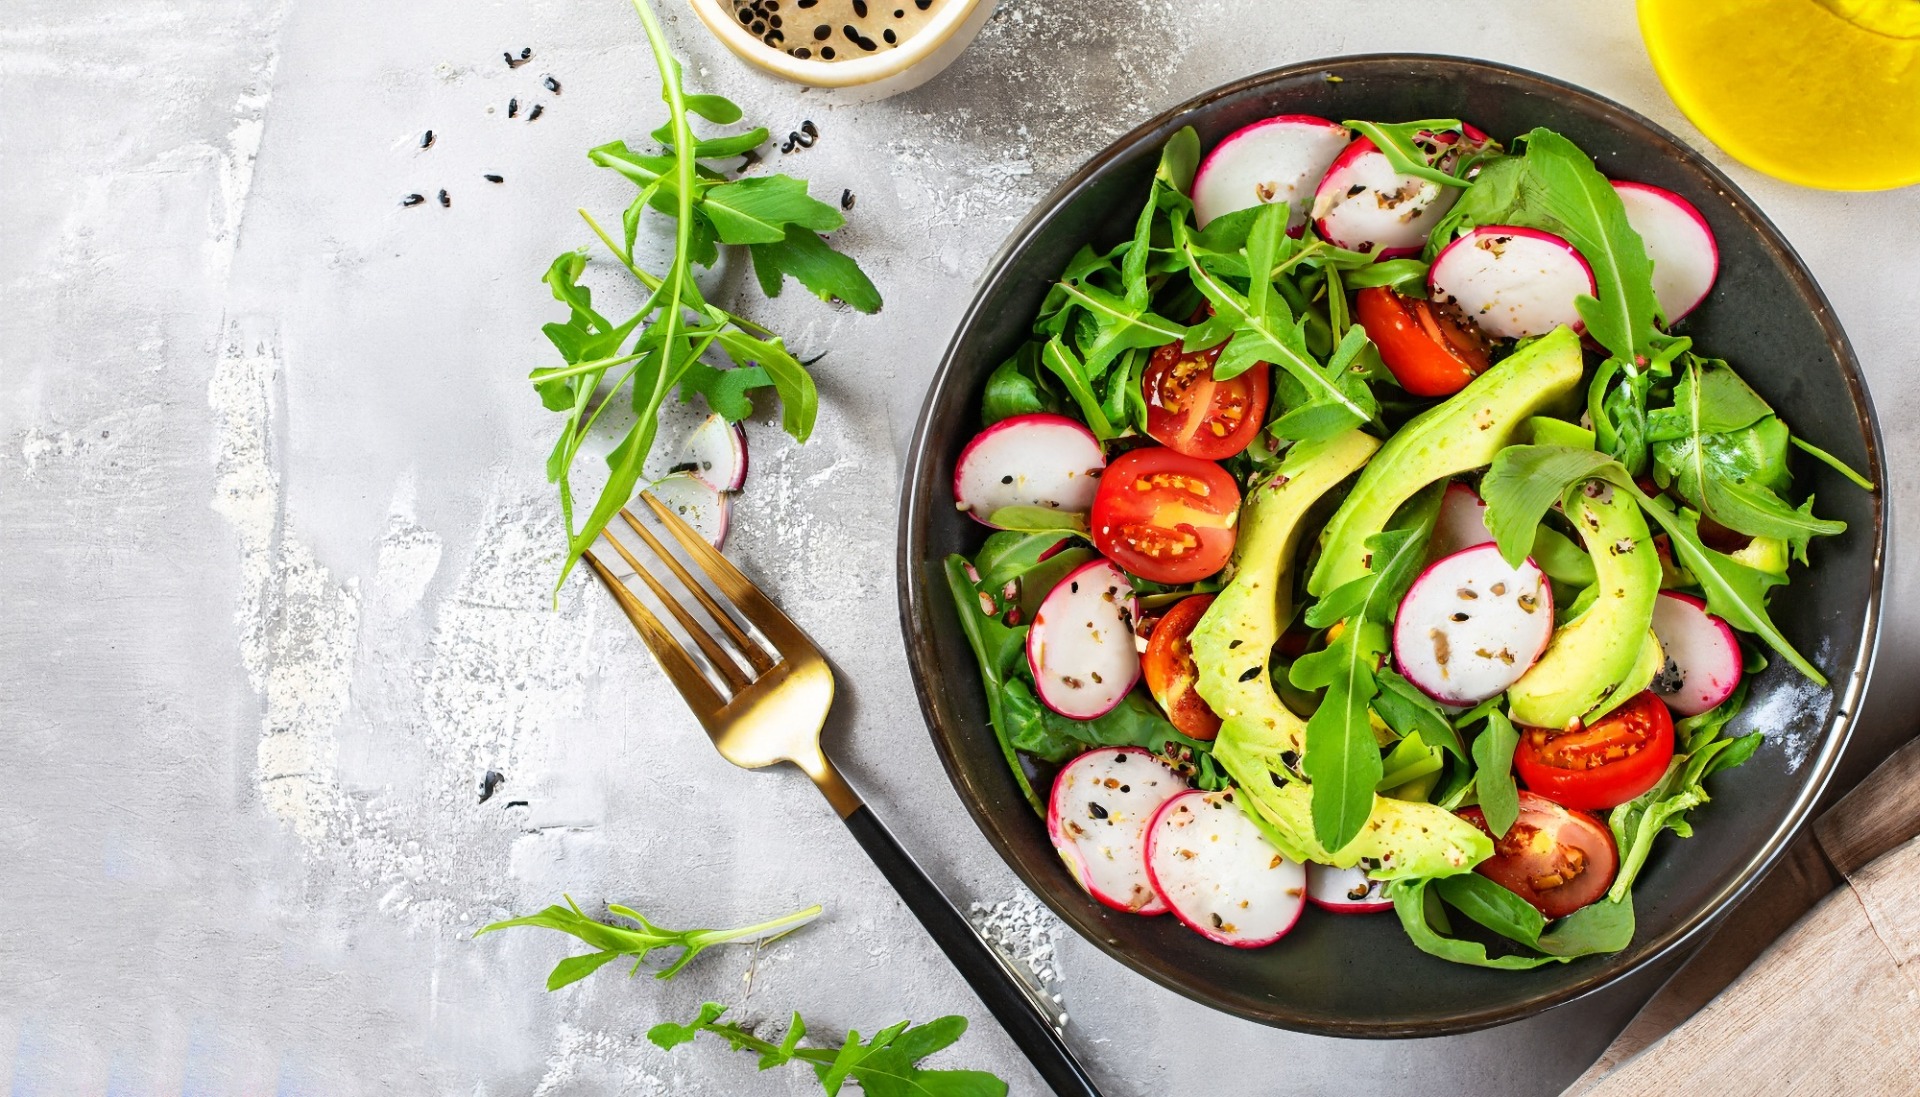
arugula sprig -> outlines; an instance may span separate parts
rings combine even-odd
[[[567,933],[594,947],[597,951],[564,959],[550,973],[546,986],[550,992],[580,980],[614,960],[627,956],[635,958],[629,976],[637,974],[646,955],[659,948],[681,948],[682,953],[654,977],[667,980],[678,974],[695,956],[714,945],[742,939],[766,939],[787,934],[818,917],[824,909],[818,904],[777,919],[734,929],[666,930],[633,909],[610,903],[609,913],[636,923],[637,929],[596,920],[583,913],[569,895],[565,897],[566,906],[552,905],[536,914],[489,924],[476,932],[475,937],[512,927],[540,927]]]
[[[783,429],[804,442],[816,420],[818,395],[811,378],[780,337],[706,301],[694,281],[693,267],[716,263],[721,244],[746,246],[763,293],[776,297],[790,275],[822,299],[838,299],[866,313],[881,307],[880,294],[853,260],[832,250],[819,236],[844,224],[840,210],[808,195],[806,182],[781,175],[734,180],[700,161],[733,157],[765,140],[764,128],[722,137],[701,137],[694,132],[692,117],[727,126],[742,119],[741,108],[721,96],[688,93],[660,26],[645,0],[633,0],[659,71],[669,120],[654,134],[664,152],[639,154],[618,140],[590,151],[590,161],[624,175],[640,189],[623,214],[623,237],[618,242],[581,211],[609,251],[649,292],[638,312],[617,324],[594,310],[589,289],[578,283],[587,263],[585,251],[563,253],[544,277],[556,299],[569,307],[568,319],[542,328],[566,364],[532,371],[531,379],[546,407],[567,419],[547,465],[549,479],[558,486],[569,546],[560,581],[635,490],[656,436],[660,407],[675,388],[704,394],[715,411],[735,421],[751,413],[750,391],[771,387],[781,402]],[[637,420],[607,457],[608,481],[584,523],[575,526],[571,472],[591,429],[625,391]],[[633,250],[641,222],[649,210],[673,220],[675,249],[664,274],[654,276],[637,266]],[[725,357],[735,368],[722,370],[702,361],[710,352]]]
[[[1303,689],[1325,689],[1321,702],[1307,722],[1302,767],[1312,786],[1311,808],[1316,839],[1328,850],[1339,850],[1357,836],[1371,814],[1375,790],[1383,777],[1383,762],[1368,711],[1379,690],[1376,669],[1388,646],[1389,629],[1402,599],[1422,564],[1445,484],[1435,484],[1410,501],[1393,528],[1367,539],[1373,566],[1369,573],[1328,593],[1306,612],[1307,626],[1320,629],[1343,621],[1339,635],[1320,651],[1301,656],[1291,667],[1290,682]]]
[[[1710,775],[1742,764],[1756,752],[1764,736],[1759,730],[1734,738],[1723,737],[1723,730],[1743,708],[1750,679],[1743,678],[1733,695],[1713,710],[1678,722],[1675,727],[1679,748],[1662,779],[1639,798],[1614,808],[1607,818],[1620,854],[1620,866],[1608,896],[1616,902],[1626,896],[1649,855],[1655,838],[1668,829],[1684,839],[1693,833],[1685,814],[1710,799],[1702,783]]]
[[[1009,1086],[996,1076],[983,1071],[924,1068],[918,1065],[923,1059],[956,1043],[968,1027],[964,1017],[948,1016],[917,1026],[903,1020],[863,1039],[857,1030],[849,1032],[837,1049],[799,1047],[808,1032],[802,1017],[796,1012],[779,1044],[763,1038],[744,1026],[721,1020],[729,1007],[710,1002],[703,1005],[694,1020],[686,1024],[662,1023],[648,1030],[648,1040],[668,1051],[708,1033],[726,1040],[732,1050],[757,1052],[760,1071],[800,1062],[812,1068],[827,1097],[836,1097],[848,1081],[856,1082],[869,1097],[1005,1097]]]

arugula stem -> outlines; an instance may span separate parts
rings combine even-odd
[[[645,353],[635,353],[616,357],[598,359],[591,361],[547,369],[536,370],[532,378],[536,383],[576,376],[630,363],[645,356]]]
[[[662,279],[637,266],[584,207],[576,210],[608,249],[637,280],[651,292],[657,292],[662,284]],[[725,310],[709,305],[708,314],[717,320],[722,319],[744,330],[755,333],[763,338],[778,338],[777,333],[764,326]]]
[[[1875,490],[1875,485],[1838,458],[1790,433],[1789,439],[1794,445],[1830,467],[1863,490],[1871,492]]]
[[[690,935],[689,942],[702,947],[743,938],[780,936],[817,918],[823,911],[823,907],[817,904],[802,910],[777,918],[753,925],[733,929],[696,931]]]

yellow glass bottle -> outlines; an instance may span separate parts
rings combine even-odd
[[[1834,190],[1880,190],[1920,183],[1920,0],[1638,0],[1639,24],[1655,69],[1670,95],[1694,124],[1727,153],[1755,169],[1793,183]]]

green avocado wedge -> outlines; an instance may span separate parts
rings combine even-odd
[[[1272,649],[1291,613],[1292,566],[1306,513],[1319,498],[1363,466],[1380,446],[1374,437],[1353,429],[1324,442],[1296,445],[1277,473],[1249,493],[1241,516],[1233,576],[1188,639],[1198,674],[1196,688],[1223,720],[1213,757],[1240,787],[1235,799],[1281,852],[1292,859],[1349,867],[1366,861],[1370,874],[1380,879],[1445,876],[1461,872],[1491,854],[1491,842],[1479,829],[1434,805],[1377,797],[1360,835],[1336,852],[1325,849],[1314,837],[1310,789],[1296,778],[1281,756],[1301,752],[1306,724],[1286,708],[1272,688],[1269,665]]]
[[[1307,591],[1318,598],[1368,573],[1366,539],[1385,529],[1397,510],[1418,491],[1437,480],[1489,465],[1500,450],[1514,443],[1519,429],[1533,416],[1579,390],[1584,366],[1578,335],[1564,326],[1531,342],[1472,381],[1458,393],[1412,419],[1385,443],[1322,533],[1322,556],[1308,580]]]
[[[1507,692],[1514,723],[1554,729],[1573,727],[1618,705],[1646,687],[1664,659],[1649,627],[1662,576],[1660,562],[1639,504],[1628,494],[1597,478],[1574,486],[1563,496],[1562,507],[1584,539],[1596,574],[1594,600],[1575,617],[1556,630],[1544,654]],[[1621,643],[1622,637],[1647,636],[1644,644]]]

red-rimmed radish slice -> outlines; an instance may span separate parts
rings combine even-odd
[[[1026,639],[1026,653],[1040,700],[1056,713],[1075,719],[1090,720],[1107,713],[1121,701],[1139,679],[1141,664],[1132,629],[1138,613],[1136,599],[1126,575],[1110,561],[1099,557],[1070,572],[1053,587],[1035,614]]]
[[[1537,661],[1552,636],[1554,611],[1551,585],[1530,558],[1517,569],[1508,564],[1491,542],[1456,552],[1431,564],[1414,582],[1396,613],[1393,641],[1393,662],[1399,673],[1436,700],[1453,705],[1478,703],[1507,689]]]
[[[1429,542],[1428,557],[1435,560],[1467,548],[1493,542],[1494,538],[1485,523],[1486,504],[1470,486],[1455,482],[1449,484],[1444,493]]]
[[[1264,204],[1287,202],[1290,206],[1289,232],[1297,233],[1304,225],[1315,186],[1348,143],[1350,134],[1344,126],[1321,117],[1293,114],[1273,117],[1248,125],[1221,140],[1199,166],[1191,190],[1197,224],[1202,227],[1224,214]]]
[[[712,414],[691,433],[682,444],[674,468],[700,477],[721,492],[741,491],[747,474],[748,461],[745,431],[741,424],[728,421],[720,414]]]
[[[688,472],[670,474],[656,481],[647,488],[666,508],[684,521],[717,549],[722,546],[729,527],[731,502],[730,497],[699,477]]]
[[[1192,790],[1174,797],[1162,805],[1147,828],[1146,866],[1153,887],[1180,921],[1211,941],[1246,948],[1265,946],[1285,935],[1296,924],[1305,902],[1306,873],[1303,866],[1284,857],[1232,801],[1232,793]]]
[[[1049,413],[1035,413],[1003,419],[982,431],[963,450],[956,465],[954,487],[956,506],[984,524],[995,511],[1008,506],[1034,506],[1084,514],[1090,509],[1106,459],[1102,447],[1091,431],[1073,419]]]
[[[1591,267],[1567,240],[1544,231],[1508,226],[1481,226],[1454,240],[1439,253],[1428,273],[1429,295],[1437,302],[1455,305],[1487,335],[1506,339],[1544,334],[1561,326],[1583,330],[1575,299],[1596,293]]]
[[[1354,140],[1331,165],[1315,191],[1312,212],[1318,234],[1336,246],[1382,258],[1394,258],[1418,253],[1425,244],[1430,230],[1458,199],[1463,189],[1400,174],[1367,137]]]
[[[1094,749],[1072,760],[1056,775],[1049,801],[1047,824],[1051,842],[1081,885],[1098,901],[1116,909],[1147,915],[1165,914],[1167,907],[1152,888],[1145,866],[1146,828],[1161,804],[1187,789],[1187,784],[1162,760],[1140,747]]]
[[[1692,595],[1662,590],[1656,600],[1652,616],[1652,628],[1666,655],[1662,669],[1655,676],[1652,687],[1672,712],[1681,717],[1696,715],[1715,707],[1733,693],[1742,675],[1743,661],[1735,633],[1725,621],[1707,612],[1705,601]]]
[[[1313,904],[1329,911],[1342,914],[1374,913],[1391,909],[1392,901],[1383,897],[1383,883],[1369,878],[1361,867],[1339,868],[1310,862],[1306,867],[1306,897]]]
[[[1693,310],[1708,294],[1717,276],[1719,257],[1715,236],[1697,208],[1676,193],[1648,184],[1616,181],[1612,184],[1624,204],[1629,224],[1641,238],[1653,263],[1653,290],[1662,311],[1672,323]]]

